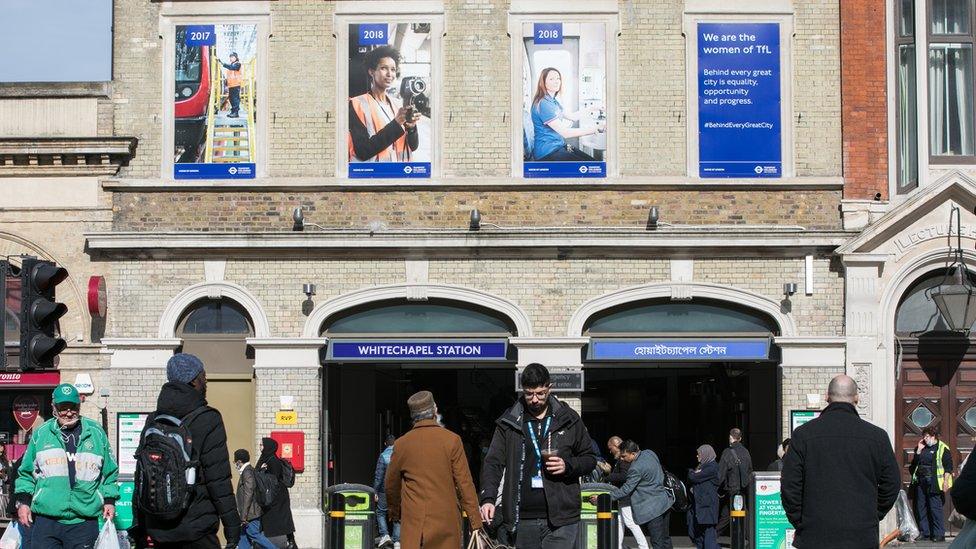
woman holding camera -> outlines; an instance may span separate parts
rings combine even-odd
[[[549,67],[542,70],[533,99],[531,111],[534,133],[533,159],[537,161],[595,161],[593,157],[567,144],[566,139],[605,132],[605,126],[601,124],[587,128],[572,128],[571,124],[581,119],[584,114],[594,115],[600,111],[598,107],[571,113],[565,111],[557,98],[562,88],[562,74],[555,68]]]
[[[398,99],[387,94],[397,77],[400,58],[398,50],[389,46],[383,46],[370,51],[366,56],[365,63],[372,87],[367,93],[350,98],[348,151],[350,162],[408,162],[420,143],[416,125],[420,117],[413,107],[403,107]]]

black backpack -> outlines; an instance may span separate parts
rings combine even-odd
[[[690,507],[691,502],[686,488],[683,482],[670,472],[664,469],[664,484],[665,490],[671,497],[673,501],[671,509],[680,512],[686,512]]]
[[[182,418],[162,414],[152,415],[142,433],[135,457],[137,461],[139,474],[135,481],[138,496],[134,504],[146,515],[162,520],[172,520],[181,517],[192,500],[197,481],[198,451],[195,451],[189,425],[198,416],[209,409],[202,405]]]
[[[281,481],[284,486],[288,488],[293,487],[295,482],[295,470],[290,460],[280,459],[282,466],[282,470]]]
[[[729,449],[734,459],[735,471],[729,471],[725,479],[724,488],[728,494],[739,494],[750,484],[751,471],[747,471],[744,467],[741,459],[737,451],[733,447]]]
[[[258,504],[263,508],[268,508],[273,504],[281,487],[281,483],[278,478],[271,473],[264,469],[255,469],[255,498]]]

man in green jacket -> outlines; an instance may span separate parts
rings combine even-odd
[[[19,469],[14,489],[19,522],[25,526],[33,525],[31,536],[31,546],[39,548],[87,549],[93,547],[99,534],[98,517],[113,521],[115,514],[115,502],[119,496],[117,481],[118,466],[113,458],[107,435],[97,422],[80,416],[80,396],[73,385],[64,383],[55,388],[53,395],[53,418],[34,430]]]

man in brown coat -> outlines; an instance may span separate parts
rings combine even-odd
[[[414,425],[412,430],[396,440],[392,457],[385,480],[389,516],[392,521],[401,521],[401,549],[456,549],[461,546],[461,508],[466,512],[472,530],[480,529],[482,525],[476,494],[460,438],[438,424],[436,404],[430,391],[421,391],[411,396],[407,402]]]

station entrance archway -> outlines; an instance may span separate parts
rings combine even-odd
[[[350,482],[372,485],[376,461],[387,435],[401,436],[413,426],[405,402],[410,395],[423,389],[433,393],[445,426],[461,436],[473,476],[476,480],[481,466],[482,446],[486,449],[497,417],[514,402],[515,364],[514,349],[509,348],[508,339],[517,333],[511,320],[496,311],[456,301],[432,300],[421,302],[389,300],[347,310],[326,319],[320,333],[329,340],[324,355],[326,457],[329,485]]]
[[[744,442],[752,454],[755,470],[764,470],[776,457],[776,448],[781,438],[781,379],[778,352],[771,339],[779,333],[775,321],[759,311],[716,300],[696,299],[682,302],[655,300],[632,302],[596,313],[586,322],[583,333],[591,338],[584,361],[585,387],[582,400],[583,417],[592,435],[604,450],[607,439],[613,435],[634,439],[641,447],[655,450],[665,467],[679,475],[696,465],[696,448],[703,444],[711,444],[719,454],[728,444],[728,430],[737,426],[745,432]]]

